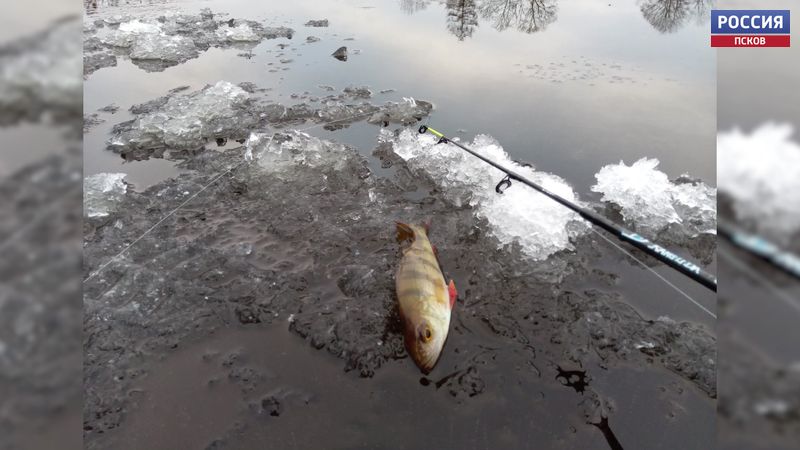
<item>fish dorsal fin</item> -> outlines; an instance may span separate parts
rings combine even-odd
[[[457,291],[454,282],[455,281],[451,279],[449,284],[448,287],[448,291],[450,302],[450,309],[452,310],[455,304],[457,297]]]
[[[412,227],[407,224],[400,222],[396,222],[397,235],[397,239],[398,243],[404,243],[413,242],[416,238],[415,233]]]

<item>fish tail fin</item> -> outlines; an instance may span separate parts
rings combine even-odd
[[[414,229],[409,225],[398,221],[396,222],[397,236],[397,242],[413,242],[416,238]]]
[[[455,304],[457,297],[457,292],[455,284],[453,279],[451,279],[449,284],[448,287],[448,291],[450,302],[450,309],[452,310]]]

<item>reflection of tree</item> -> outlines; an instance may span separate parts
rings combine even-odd
[[[655,29],[662,33],[671,33],[676,31],[682,27],[687,21],[693,18],[699,23],[708,17],[708,12],[712,6],[713,0],[645,0],[641,5],[641,10],[644,17]]]
[[[422,10],[426,8],[430,2],[430,0],[400,0],[400,4],[401,10],[410,15],[414,13]]]
[[[457,37],[460,42],[466,38],[471,37],[478,24],[478,17],[474,0],[447,0],[446,6],[447,10],[447,27],[450,32]]]
[[[526,33],[534,33],[543,30],[557,19],[557,13],[558,9],[557,0],[483,0],[478,8],[482,17],[492,21],[495,29],[502,31],[512,26]]]

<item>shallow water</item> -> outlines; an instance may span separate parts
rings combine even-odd
[[[709,448],[714,439],[713,360],[708,361],[714,322],[659,280],[600,239],[587,234],[575,240],[575,247],[532,265],[514,245],[500,247],[468,207],[455,205],[425,174],[413,174],[395,154],[378,146],[379,127],[359,122],[341,130],[312,129],[308,134],[353,146],[355,154],[343,152],[344,171],[301,166],[292,177],[249,165],[210,189],[139,242],[133,250],[86,283],[87,383],[95,388],[88,396],[84,422],[88,447],[168,448],[192,438],[192,445],[308,447],[323,438],[335,448],[370,448],[391,433],[408,437],[395,447],[522,448],[608,448],[614,438],[627,448]],[[531,18],[524,13],[505,29],[486,1],[476,27],[453,26],[445,4],[421,2],[279,2],[254,4],[245,2],[160,3],[119,7],[112,1],[88,10],[87,20],[119,14],[157,14],[169,7],[196,13],[200,8],[296,29],[294,39],[265,40],[249,50],[212,48],[183,64],[148,73],[125,58],[86,77],[85,112],[106,120],[85,133],[84,173],[123,172],[134,185],[116,212],[86,222],[86,277],[219,172],[241,161],[244,151],[233,142],[182,163],[161,159],[127,162],[104,147],[114,124],[133,118],[128,108],[187,84],[193,91],[221,80],[256,83],[273,102],[296,103],[291,94],[326,95],[322,86],[370,85],[374,104],[410,96],[435,103],[430,125],[468,140],[480,133],[492,134],[512,157],[563,177],[583,201],[593,199],[594,174],[604,165],[656,156],[671,179],[687,172],[714,185],[714,66],[704,27],[687,17],[680,25],[648,22],[635,1],[609,6],[595,2],[541,2],[558,8],[557,18],[533,34],[516,29]],[[447,350],[435,373],[425,382],[404,354],[392,310],[391,275],[396,249],[390,224],[399,217],[417,220],[431,217],[444,264],[463,291]],[[712,310],[715,296],[660,265],[653,269]],[[342,63],[329,55],[341,44],[361,51]],[[674,244],[682,253],[697,252],[713,267],[699,243]],[[241,347],[241,362],[222,366],[224,356]],[[305,28],[303,22],[329,18],[329,28]],[[96,112],[111,103],[121,107],[117,113]],[[410,424],[427,432],[416,434],[401,427]],[[275,405],[269,394],[286,409],[273,416]],[[580,372],[589,377],[588,387],[581,386]],[[308,34],[322,39],[307,45]],[[177,428],[162,428],[167,419]]]
[[[274,447],[281,448],[315,448],[324,441],[326,448],[368,448],[385,447],[410,449],[424,447],[476,449],[500,448],[605,449],[609,446],[595,428],[587,427],[571,414],[572,405],[581,401],[582,394],[567,386],[539,383],[537,373],[508,365],[508,355],[484,359],[490,371],[499,371],[498,384],[485,386],[486,391],[463,407],[437,387],[435,379],[425,384],[408,359],[392,362],[369,380],[341,370],[341,361],[313,350],[286,330],[287,323],[277,323],[262,329],[230,329],[181,349],[154,369],[159,376],[149,378],[135,388],[132,395],[138,407],[131,415],[127,427],[120,431],[115,448],[174,448],[181,445],[200,449],[218,439],[219,447],[238,448]],[[671,434],[703,436],[714,417],[700,394],[679,386],[666,375],[644,377],[633,367],[618,370],[614,383],[596,382],[601,389],[619,389],[611,384],[628,386],[631,403],[625,407],[640,410],[642,414],[611,419],[612,433],[629,448],[675,448],[682,439]],[[667,417],[661,415],[661,409],[671,411]],[[649,430],[646,437],[639,430]]]
[[[253,58],[236,57],[242,50],[213,48],[187,63],[156,73],[147,73],[121,58],[117,67],[103,69],[91,75],[85,82],[85,111],[90,112],[114,102],[123,108],[162,95],[174,86],[187,85],[198,88],[221,79],[236,83],[247,80],[274,89],[275,100],[284,100],[292,93],[321,93],[317,85],[331,85],[339,89],[352,84],[397,91],[378,98],[397,99],[405,95],[431,100],[438,106],[430,124],[450,135],[488,133],[499,138],[513,156],[565,177],[583,194],[594,181],[593,176],[601,166],[623,159],[630,163],[645,156],[658,158],[670,178],[687,172],[710,183],[714,183],[715,109],[715,57],[708,45],[706,27],[689,19],[672,33],[661,33],[646,21],[635,1],[614,3],[611,7],[591,0],[564,2],[545,1],[558,7],[558,18],[543,31],[527,34],[511,28],[499,31],[480,15],[472,36],[460,41],[447,30],[447,9],[436,2],[409,14],[401,3],[389,1],[366,3],[357,1],[260,3],[255,11],[251,2],[190,2],[143,8],[151,12],[174,7],[191,13],[206,7],[238,17],[293,27],[297,33],[293,40],[265,40],[252,49]],[[94,160],[102,158],[103,129],[86,135],[89,172],[108,171],[113,162],[94,165]],[[269,73],[267,63],[279,63],[277,43],[291,44],[283,53],[293,60],[288,71]],[[328,56],[342,44],[362,51],[343,63]],[[301,25],[314,16],[331,20],[329,28],[309,28]],[[362,149],[373,147],[375,132],[361,136]],[[321,42],[305,44],[308,34],[320,37]],[[117,8],[99,9],[102,14],[121,13]],[[542,65],[542,77],[526,65]]]

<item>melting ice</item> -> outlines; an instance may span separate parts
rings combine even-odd
[[[800,144],[792,140],[793,128],[789,125],[766,124],[749,134],[736,130],[718,134],[717,151],[717,165],[719,189],[732,199],[734,212],[740,220],[753,221],[760,232],[767,234],[774,239],[784,242],[800,230]]]
[[[690,236],[705,232],[714,233],[716,226],[716,191],[704,183],[691,180],[687,175],[674,182],[669,180],[668,176],[657,168],[659,164],[658,159],[642,158],[629,166],[622,162],[618,164],[604,166],[595,176],[598,182],[590,189],[603,194],[602,200],[619,206],[626,223],[638,231],[653,236],[663,231],[672,224],[679,224],[682,228],[682,232]]]
[[[103,67],[112,66],[117,54],[128,55],[137,67],[150,71],[159,71],[197,57],[199,53],[213,46],[226,47],[240,43],[257,43],[265,39],[272,39],[282,37],[291,38],[294,30],[284,27],[267,27],[256,21],[238,19],[216,20],[210,9],[203,9],[199,15],[193,15],[171,12],[155,17],[144,17],[132,20],[123,17],[113,18],[109,25],[118,24],[117,29],[109,31],[99,31],[98,26],[104,26],[103,22],[87,24],[84,28],[84,48],[87,61],[86,75]]]
[[[260,166],[275,172],[293,171],[296,165],[304,165],[310,167],[329,167],[336,171],[343,168],[346,161],[345,146],[328,141],[322,140],[302,132],[293,130],[274,134],[270,133],[252,133],[246,143],[246,149],[245,158],[249,160],[257,160]]]
[[[218,135],[227,136],[247,125],[245,118],[241,113],[251,96],[240,87],[226,81],[220,81],[197,91],[187,94],[170,97],[162,107],[149,113],[141,115],[131,124],[129,129],[119,129],[109,142],[109,147],[117,151],[127,148],[168,147],[183,149],[201,147],[206,139]]]
[[[86,177],[84,180],[84,214],[89,217],[99,217],[106,216],[114,211],[115,207],[123,198],[127,190],[127,184],[123,181],[126,176],[124,173],[101,173]]]
[[[22,115],[24,111],[32,113],[45,109],[57,112],[77,113],[81,109],[82,89],[81,72],[82,74],[81,43],[75,39],[81,28],[81,20],[70,19],[57,22],[47,30],[0,47],[0,116]]]
[[[436,145],[437,139],[406,128],[396,137],[383,129],[380,138],[393,144],[394,152],[406,161],[412,170],[424,172],[433,179],[455,204],[469,204],[477,216],[487,220],[490,225],[490,233],[504,245],[517,242],[528,256],[534,259],[541,260],[558,251],[572,248],[569,239],[585,232],[586,228],[579,216],[550,199],[519,184],[514,185],[499,196],[495,191],[495,185],[505,174],[453,146]],[[551,191],[573,202],[577,202],[577,196],[569,185],[560,177],[519,165],[512,160],[495,139],[487,135],[478,135],[469,146],[477,152],[527,177]]]

